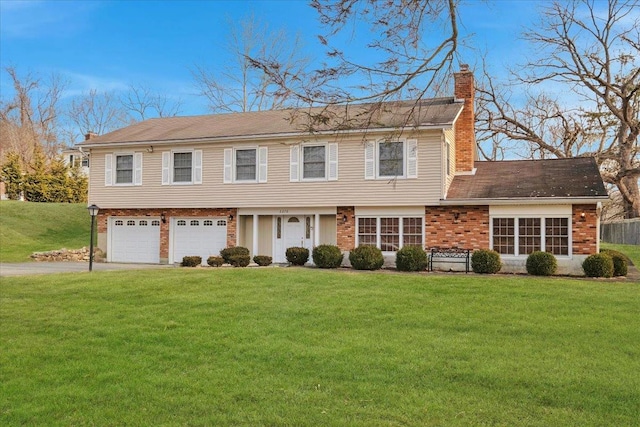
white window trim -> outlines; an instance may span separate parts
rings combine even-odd
[[[422,222],[421,233],[421,246],[424,250],[425,242],[425,218],[421,215],[400,215],[402,216],[394,215],[363,215],[355,217],[356,225],[356,247],[360,245],[359,236],[359,218],[372,218],[376,219],[376,247],[381,248],[381,218],[400,218],[399,227],[399,249],[404,248],[404,220],[407,218],[421,218]],[[381,251],[385,255],[392,255],[397,253],[397,251]]]
[[[197,185],[202,184],[202,162],[203,152],[202,150],[190,149],[174,149],[169,152],[170,159],[169,160],[169,168],[168,172],[169,176],[169,185]],[[191,181],[174,181],[174,155],[181,153],[191,153],[192,157],[191,172]],[[201,158],[200,161],[200,165],[199,167],[196,161],[196,157],[198,150],[200,153]],[[198,167],[200,169],[200,173],[201,177],[200,181],[195,180]]]
[[[413,179],[418,178],[418,139],[398,138],[391,140],[385,140],[369,141],[365,143],[365,151],[364,155],[365,165],[365,180],[372,180]],[[403,163],[402,167],[403,171],[403,175],[390,175],[380,176],[380,145],[388,142],[398,142],[403,144],[402,152],[403,154]],[[409,145],[415,148],[415,155],[410,158]],[[373,151],[372,159],[367,152],[370,147]],[[372,169],[373,174],[369,174],[368,169]]]
[[[380,140],[376,142],[375,147],[375,173],[376,179],[385,179],[387,180],[397,178],[402,179],[406,179],[407,173],[407,147],[406,138],[390,141]],[[403,175],[390,175],[380,176],[380,145],[387,143],[393,143],[395,142],[401,142],[403,145],[402,149],[403,157]]]
[[[323,142],[321,143],[304,143],[300,145],[299,154],[299,180],[302,182],[321,182],[328,181],[329,169],[329,154],[328,143]],[[318,147],[320,146],[324,147],[325,153],[325,170],[323,178],[304,178],[304,151],[305,147]]]
[[[239,184],[251,184],[258,183],[259,179],[259,169],[260,165],[259,150],[260,146],[248,146],[244,147],[234,147],[232,155],[232,182]],[[255,159],[255,178],[252,180],[237,180],[237,172],[236,155],[237,151],[246,151],[248,150],[254,150],[256,154]]]
[[[491,215],[489,223],[490,233],[490,250],[494,248],[493,223],[493,219],[507,218],[514,219],[514,254],[500,254],[501,257],[507,259],[522,259],[528,257],[530,254],[519,254],[519,219],[525,219],[536,218],[540,219],[540,227],[541,231],[540,238],[540,250],[544,252],[546,249],[545,239],[546,235],[546,218],[563,218],[567,219],[568,227],[568,255],[553,255],[558,259],[572,259],[572,249],[573,245],[572,238],[572,230],[573,226],[572,221],[572,216],[570,215],[549,214],[549,215],[501,215]]]
[[[123,151],[111,153],[112,157],[111,186],[123,187],[136,186],[142,185],[142,173],[143,153],[131,151]],[[117,183],[117,158],[121,156],[132,156],[132,181],[124,183]],[[139,175],[139,179],[136,179],[136,175]]]

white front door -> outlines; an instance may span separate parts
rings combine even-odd
[[[295,216],[280,216],[275,218],[275,246],[274,251],[275,257],[275,262],[286,262],[286,249],[292,247],[305,247],[311,252],[313,245],[313,229],[314,225],[312,216],[297,215]]]

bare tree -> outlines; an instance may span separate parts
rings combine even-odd
[[[71,102],[68,113],[68,119],[74,127],[74,136],[69,139],[73,141],[78,139],[82,135],[89,133],[103,134],[116,129],[129,123],[130,121],[126,110],[114,92],[99,92],[95,89],[91,89],[83,95],[75,98]]]
[[[287,75],[286,82],[300,75],[309,61],[301,55],[301,44],[299,36],[291,37],[283,31],[273,31],[252,16],[239,24],[230,22],[226,49],[231,57],[231,61],[221,68],[211,69],[203,65],[196,65],[192,71],[199,94],[207,98],[211,112],[241,112],[280,109],[289,105],[291,100],[290,94],[286,91],[282,91],[274,82],[269,74],[251,65],[250,57],[267,57],[278,61],[280,69]]]
[[[60,122],[60,97],[66,86],[66,82],[58,74],[52,74],[46,78],[30,73],[20,76],[15,67],[6,67],[5,71],[11,80],[14,90],[14,95],[12,99],[0,98],[0,159],[8,152],[18,153],[24,166],[30,165],[35,148],[39,147],[47,158],[54,158],[62,145],[59,126]]]
[[[155,93],[148,87],[142,84],[128,86],[129,90],[121,97],[120,101],[134,121],[145,120],[152,117],[173,117],[180,113],[183,103],[181,99],[175,100],[166,95]]]
[[[640,217],[640,151],[638,147],[638,138],[640,134],[640,19],[638,12],[640,5],[637,0],[598,2],[590,0],[574,0],[570,2],[555,2],[543,8],[540,23],[532,30],[525,33],[524,38],[530,42],[537,55],[517,70],[512,71],[512,80],[521,88],[525,88],[526,103],[522,106],[511,100],[509,88],[501,88],[485,74],[484,85],[478,91],[478,108],[479,128],[484,139],[498,146],[505,140],[520,142],[526,148],[519,153],[529,158],[592,156],[599,162],[604,182],[614,185],[620,194],[626,217]],[[544,91],[545,87],[552,87],[554,94]]]
[[[344,0],[314,0],[310,3],[317,11],[320,21],[328,31],[317,38],[326,49],[326,58],[321,67],[304,75],[291,75],[276,57],[252,57],[252,65],[264,71],[279,85],[281,91],[294,96],[301,103],[328,107],[319,113],[310,114],[311,122],[326,123],[334,120],[336,127],[350,127],[349,123],[335,122],[339,116],[344,116],[331,107],[339,104],[364,103],[368,104],[368,111],[362,113],[357,126],[365,126],[381,114],[385,100],[418,99],[441,92],[451,73],[452,62],[458,47],[458,26],[455,0],[412,1]],[[375,60],[369,62],[355,59],[363,49],[375,52]]]

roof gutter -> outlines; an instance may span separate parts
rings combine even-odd
[[[202,137],[164,140],[144,140],[132,141],[110,142],[97,142],[91,143],[90,140],[76,144],[76,146],[84,148],[115,147],[125,147],[137,145],[168,145],[184,143],[202,143],[231,142],[247,140],[253,141],[260,140],[284,138],[294,138],[333,135],[347,135],[353,133],[363,133],[363,129],[354,129],[352,130],[330,130],[311,133],[307,132],[283,133],[247,135],[236,136]],[[407,131],[421,131],[428,130],[447,129],[452,127],[454,123],[445,123],[436,125],[423,125],[407,128]],[[398,131],[399,128],[376,128],[366,130],[365,133],[380,133]]]
[[[514,205],[565,204],[588,203],[596,203],[609,198],[608,196],[582,196],[578,197],[539,197],[519,198],[467,199],[441,199],[438,203],[442,206],[482,205]]]

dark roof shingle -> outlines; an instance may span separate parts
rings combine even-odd
[[[531,160],[480,162],[475,163],[476,173],[472,175],[457,175],[450,186],[446,200],[491,199],[540,198],[595,197],[606,197],[607,193],[594,158],[569,158],[567,159]]]

